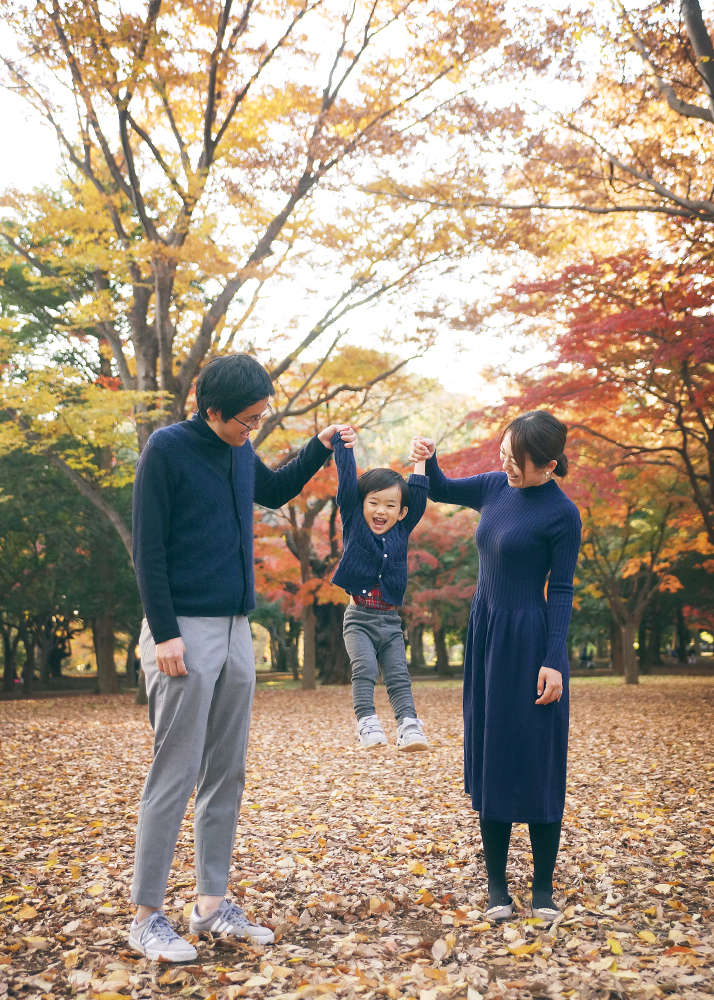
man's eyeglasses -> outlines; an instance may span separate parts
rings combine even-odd
[[[251,430],[259,425],[261,421],[265,419],[273,413],[272,407],[268,404],[268,408],[260,414],[251,418],[249,422],[241,420],[236,416],[231,418],[249,430]]]

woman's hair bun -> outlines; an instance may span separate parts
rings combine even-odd
[[[554,470],[555,475],[562,477],[568,473],[568,460],[564,453],[567,434],[567,426],[547,410],[537,410],[522,414],[513,420],[505,429],[501,437],[501,442],[507,433],[510,434],[511,451],[516,465],[521,471],[525,469],[526,455],[530,457],[537,469],[542,469],[555,460],[557,464]]]

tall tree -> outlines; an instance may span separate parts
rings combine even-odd
[[[353,4],[342,15],[312,0],[250,0],[236,10],[230,1],[172,7],[155,0],[130,12],[115,2],[100,8],[86,0],[46,6],[3,0],[7,20],[18,36],[19,56],[5,59],[6,83],[25,97],[55,133],[65,156],[66,180],[61,190],[8,195],[2,233],[15,261],[25,261],[36,284],[57,291],[65,303],[55,327],[65,339],[80,333],[109,355],[117,390],[127,398],[111,400],[121,414],[135,413],[139,448],[155,425],[183,418],[191,384],[205,359],[260,334],[260,352],[277,380],[309,349],[318,354],[317,371],[343,333],[347,314],[414,283],[421,273],[448,266],[472,245],[473,231],[424,208],[378,209],[356,188],[378,161],[403,171],[421,145],[448,122],[448,109],[462,89],[493,77],[509,35],[502,6],[481,0],[461,0],[443,10],[421,0],[395,5],[388,0]],[[306,322],[282,310],[288,279],[310,283],[319,272],[331,289],[324,308]],[[85,454],[81,467],[67,451],[61,456],[77,485],[100,506],[101,478]],[[261,299],[282,303],[275,336],[265,343]],[[23,422],[17,399],[12,404],[21,432],[37,435],[45,424]],[[285,346],[284,327],[296,319],[305,327]],[[305,408],[293,397],[276,421]],[[416,324],[416,346],[431,335]]]
[[[564,213],[585,217],[646,215],[667,222],[682,222],[692,239],[710,239],[703,234],[714,221],[714,158],[714,45],[699,0],[650,0],[634,9],[618,1],[612,5],[573,5],[560,11],[560,25],[548,28],[546,11],[529,10],[539,59],[525,65],[521,102],[495,111],[468,93],[459,108],[463,130],[469,121],[475,133],[486,134],[505,168],[489,175],[480,168],[480,150],[465,142],[447,172],[435,172],[406,186],[387,175],[370,187],[378,199],[453,209],[461,215],[494,211],[515,216],[510,232],[515,242],[537,249],[539,235],[551,225],[547,218]],[[571,83],[570,92],[580,95],[581,101],[565,98],[558,109],[546,106],[542,97],[542,79]],[[561,243],[569,235],[559,230]]]
[[[655,253],[639,250],[604,256],[590,254],[584,261],[568,266],[544,280],[517,285],[501,304],[508,312],[524,318],[524,331],[535,322],[537,331],[556,330],[549,338],[552,352],[547,364],[518,378],[523,394],[509,403],[521,407],[554,406],[568,412],[570,423],[582,433],[617,447],[621,463],[674,468],[686,483],[700,519],[702,532],[714,552],[714,321],[711,312],[714,301],[714,269],[709,252],[691,253],[688,247],[674,245]]]

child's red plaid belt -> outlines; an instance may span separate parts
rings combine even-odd
[[[351,594],[356,605],[373,609],[382,610],[396,610],[397,606],[386,603],[383,599],[380,588],[374,588],[365,595]]]

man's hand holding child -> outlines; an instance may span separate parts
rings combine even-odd
[[[334,434],[339,432],[342,440],[346,448],[353,449],[357,439],[357,435],[351,425],[331,424],[318,434],[318,438],[324,446],[331,450],[334,450],[331,441]]]

